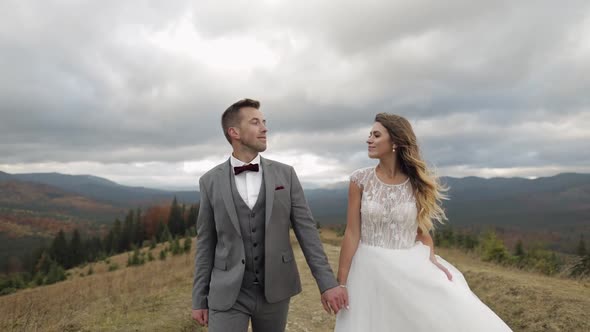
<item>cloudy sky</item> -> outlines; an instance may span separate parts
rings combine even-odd
[[[269,148],[264,156],[294,165],[303,182],[310,187],[345,180],[353,169],[375,164],[366,155],[365,141],[375,113],[386,111],[406,116],[413,125],[426,160],[445,176],[548,176],[563,172],[590,172],[590,1],[517,1],[388,1],[276,1],[64,1],[2,0],[0,8],[0,170],[8,173],[51,172],[99,175],[124,184],[166,188],[195,188],[200,174],[227,158],[231,150],[220,130],[220,114],[237,99],[248,97],[260,100],[269,126]]]

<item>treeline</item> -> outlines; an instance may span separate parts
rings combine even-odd
[[[514,248],[508,248],[492,229],[479,235],[464,231],[455,231],[450,225],[435,231],[433,237],[435,246],[451,248],[458,248],[476,253],[484,261],[540,272],[547,275],[563,274],[572,277],[583,277],[590,276],[590,252],[586,248],[586,243],[582,234],[577,246],[576,257],[567,261],[565,256],[544,248],[542,245],[536,244],[525,245],[522,240],[518,240]]]
[[[163,233],[162,242],[167,242],[169,243],[159,252],[159,260],[165,260],[169,253],[174,256],[182,254],[188,254],[190,251],[192,246],[191,244],[192,238],[195,234],[194,228],[186,232],[182,245],[181,246],[179,236],[173,236],[169,233]],[[155,259],[152,253],[152,249],[156,249],[157,242],[154,237],[150,243],[149,249],[146,251],[141,251],[139,247],[132,246],[133,254],[128,254],[127,266],[137,266],[142,265],[147,261],[153,261]],[[116,265],[111,264],[109,267],[109,271],[117,269]]]
[[[49,246],[39,248],[33,251],[31,255],[24,259],[24,272],[15,273],[5,276],[0,276],[0,295],[8,294],[22,288],[51,284],[66,279],[66,270],[79,265],[104,260],[106,257],[131,250],[137,252],[138,248],[148,245],[153,248],[157,243],[169,241],[171,253],[176,254],[190,249],[190,238],[196,236],[196,229],[195,225],[198,213],[198,205],[185,206],[179,205],[175,196],[169,208],[158,206],[149,208],[144,215],[140,209],[129,210],[123,221],[116,219],[104,237],[94,236],[83,239],[77,228],[68,236],[61,229]],[[185,242],[182,249],[178,242],[178,237],[185,237]],[[132,265],[136,265],[139,259],[134,252]]]

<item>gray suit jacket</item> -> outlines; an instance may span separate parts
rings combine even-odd
[[[289,237],[290,225],[294,231],[309,266],[321,292],[338,285],[323,249],[316,226],[309,209],[301,185],[292,166],[260,157],[264,174],[266,189],[265,251],[264,292],[268,302],[275,303],[286,299],[301,292],[301,284]],[[245,269],[245,251],[238,219],[231,192],[230,179],[232,169],[229,160],[209,171],[200,178],[200,207],[197,222],[197,239],[192,301],[193,309],[203,309],[228,310],[234,305],[240,290]]]

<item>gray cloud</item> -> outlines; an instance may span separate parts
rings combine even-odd
[[[0,9],[5,14],[0,27],[0,168],[19,171],[38,170],[38,165],[75,165],[76,172],[85,172],[85,162],[105,167],[88,169],[117,177],[122,167],[112,165],[157,162],[159,167],[209,159],[217,160],[229,150],[218,123],[221,112],[231,103],[246,96],[260,99],[270,127],[269,153],[288,159],[289,152],[317,157],[341,177],[356,167],[372,164],[366,157],[364,141],[375,114],[384,111],[405,115],[414,125],[427,160],[444,171],[467,175],[489,175],[489,169],[512,169],[514,174],[545,174],[550,170],[586,170],[590,157],[583,144],[590,138],[587,129],[590,125],[590,77],[590,5],[580,0],[565,6],[549,1],[522,2],[424,1],[401,2],[375,1],[361,5],[355,2],[256,2],[214,3],[139,1],[116,2],[4,1]],[[320,182],[321,175],[305,175],[308,182]],[[185,174],[189,177],[198,176],[200,171]]]

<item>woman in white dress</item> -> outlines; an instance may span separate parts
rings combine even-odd
[[[433,242],[429,232],[433,227],[433,221],[442,222],[446,217],[440,203],[445,198],[444,191],[435,176],[430,173],[420,155],[415,135],[409,122],[400,116],[380,112],[376,117],[367,142],[369,157],[380,161],[377,166],[357,170],[352,173],[349,187],[347,225],[340,253],[338,279],[342,287],[346,287],[348,296],[347,308],[338,312],[335,331],[339,332],[422,331],[476,332],[491,331],[511,331],[509,327],[471,291],[462,274],[453,266],[435,254]]]

